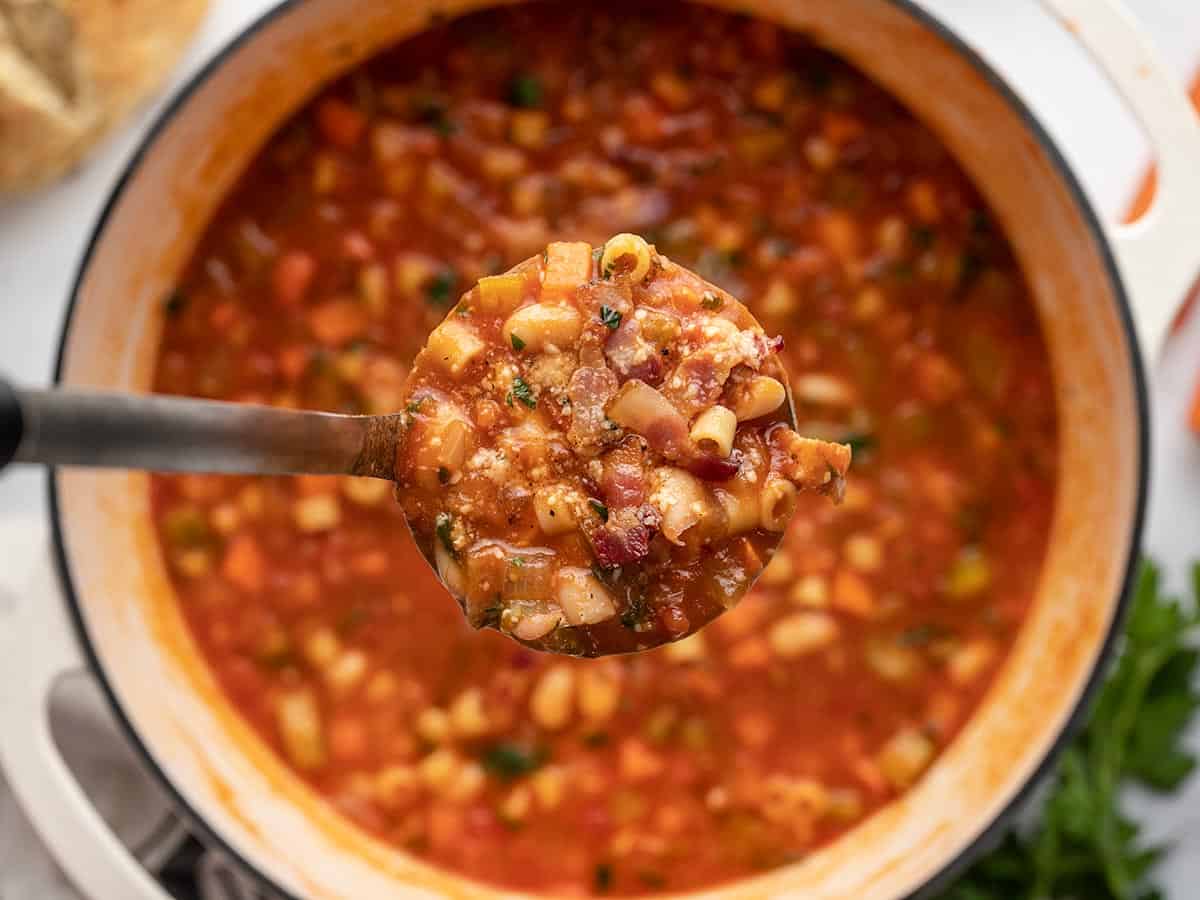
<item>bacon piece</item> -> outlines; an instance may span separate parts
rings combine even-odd
[[[637,379],[631,379],[622,386],[607,408],[607,416],[618,424],[642,436],[652,449],[671,459],[678,460],[690,456],[692,451],[688,422],[672,404],[657,390]]]
[[[602,567],[609,568],[635,563],[645,558],[649,553],[650,540],[659,523],[659,516],[656,510],[646,504],[636,508],[630,507],[610,512],[609,521],[588,534],[597,563]]]
[[[567,386],[567,395],[571,403],[571,420],[567,435],[568,444],[581,456],[596,457],[616,435],[605,414],[605,407],[618,391],[617,377],[608,368],[581,367],[573,373]]]
[[[687,354],[662,387],[662,392],[686,418],[690,418],[717,402],[733,370],[739,366],[745,366],[757,372],[768,358],[782,348],[783,342],[781,337],[772,338],[756,330],[740,330],[729,320],[708,320],[688,337],[688,343],[696,346],[695,351]]]
[[[781,425],[771,430],[768,440],[777,470],[786,478],[803,490],[810,490],[830,496],[836,504],[843,499],[845,488],[845,476],[851,461],[852,452],[849,445],[828,442],[801,436],[790,428]]]
[[[620,446],[605,455],[600,487],[602,498],[610,511],[639,506],[644,502],[647,488],[640,441],[636,438],[627,438]]]
[[[622,383],[631,379],[636,379],[655,387],[662,382],[665,372],[665,365],[660,350],[643,336],[641,324],[637,318],[627,317],[605,343],[605,355],[609,365]]]

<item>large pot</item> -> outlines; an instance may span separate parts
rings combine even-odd
[[[813,900],[885,900],[933,888],[963,864],[1042,771],[1079,716],[1110,649],[1137,552],[1147,483],[1148,418],[1145,364],[1198,267],[1181,242],[1200,234],[1200,132],[1182,95],[1113,0],[1046,0],[1093,52],[1139,115],[1159,154],[1161,177],[1157,207],[1131,230],[1100,221],[1060,153],[1011,89],[935,19],[907,0],[715,0],[808,32],[889,89],[937,131],[975,181],[1005,227],[1029,279],[1052,356],[1060,420],[1059,486],[1050,544],[1032,613],[1002,673],[966,729],[913,791],[831,845],[796,864],[714,891],[708,896],[745,898],[787,893]],[[25,592],[0,652],[0,707],[23,726],[0,732],[0,756],[29,813],[74,880],[96,897],[161,899],[165,896],[108,833],[64,767],[49,737],[45,705],[52,682],[65,670],[89,665],[106,690],[126,731],[202,833],[286,895],[327,898],[427,895],[482,896],[494,893],[383,845],[338,818],[267,750],[221,695],[194,648],[175,604],[149,515],[149,480],[145,474],[72,470],[51,478],[57,555],[39,586]],[[161,325],[159,300],[173,282],[219,200],[276,126],[323,83],[380,48],[423,27],[433,9],[452,16],[487,4],[488,0],[308,0],[284,3],[229,47],[164,114],[113,194],[79,274],[57,372],[61,384],[140,390],[150,385]],[[61,588],[63,604],[48,601]]]

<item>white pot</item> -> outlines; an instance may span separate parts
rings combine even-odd
[[[1115,0],[1042,0],[1070,23],[1130,102],[1158,150],[1161,177],[1157,205],[1140,224],[1127,228],[1099,221],[1064,160],[1012,89],[930,15],[902,0],[719,0],[805,31],[892,91],[936,131],[965,167],[1006,229],[1031,285],[1053,360],[1060,426],[1059,486],[1049,549],[1031,614],[1000,676],[967,727],[915,789],[829,846],[796,864],[712,891],[705,896],[742,899],[790,893],[811,900],[892,900],[936,887],[969,857],[1042,771],[1078,717],[1112,642],[1137,553],[1147,481],[1148,417],[1145,364],[1165,332],[1169,314],[1196,275],[1200,224],[1200,132],[1184,97]],[[428,896],[481,897],[497,893],[382,845],[334,814],[262,744],[224,699],[192,644],[175,603],[149,514],[148,478],[145,474],[70,470],[52,478],[57,557],[20,601],[0,647],[0,757],[25,807],[71,877],[96,898],[163,900],[164,894],[109,834],[63,765],[49,737],[45,705],[52,683],[63,671],[88,665],[101,681],[132,740],[202,834],[285,894],[316,898]],[[321,84],[375,51],[423,27],[432,8],[453,15],[488,4],[484,1],[296,0],[271,12],[212,62],[159,122],[119,183],[81,268],[57,372],[61,383],[144,391],[150,383],[162,324],[159,300],[173,283],[215,206],[263,141]]]

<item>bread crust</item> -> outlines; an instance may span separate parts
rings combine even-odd
[[[209,0],[0,0],[0,195],[23,192],[48,183],[72,168],[118,123],[161,85],[200,23]]]

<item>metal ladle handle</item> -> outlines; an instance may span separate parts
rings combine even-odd
[[[0,467],[10,462],[72,466],[244,474],[348,474],[392,479],[396,447],[400,434],[400,416],[364,416],[281,409],[267,406],[164,396],[66,390],[32,390],[18,388],[0,378]]]

